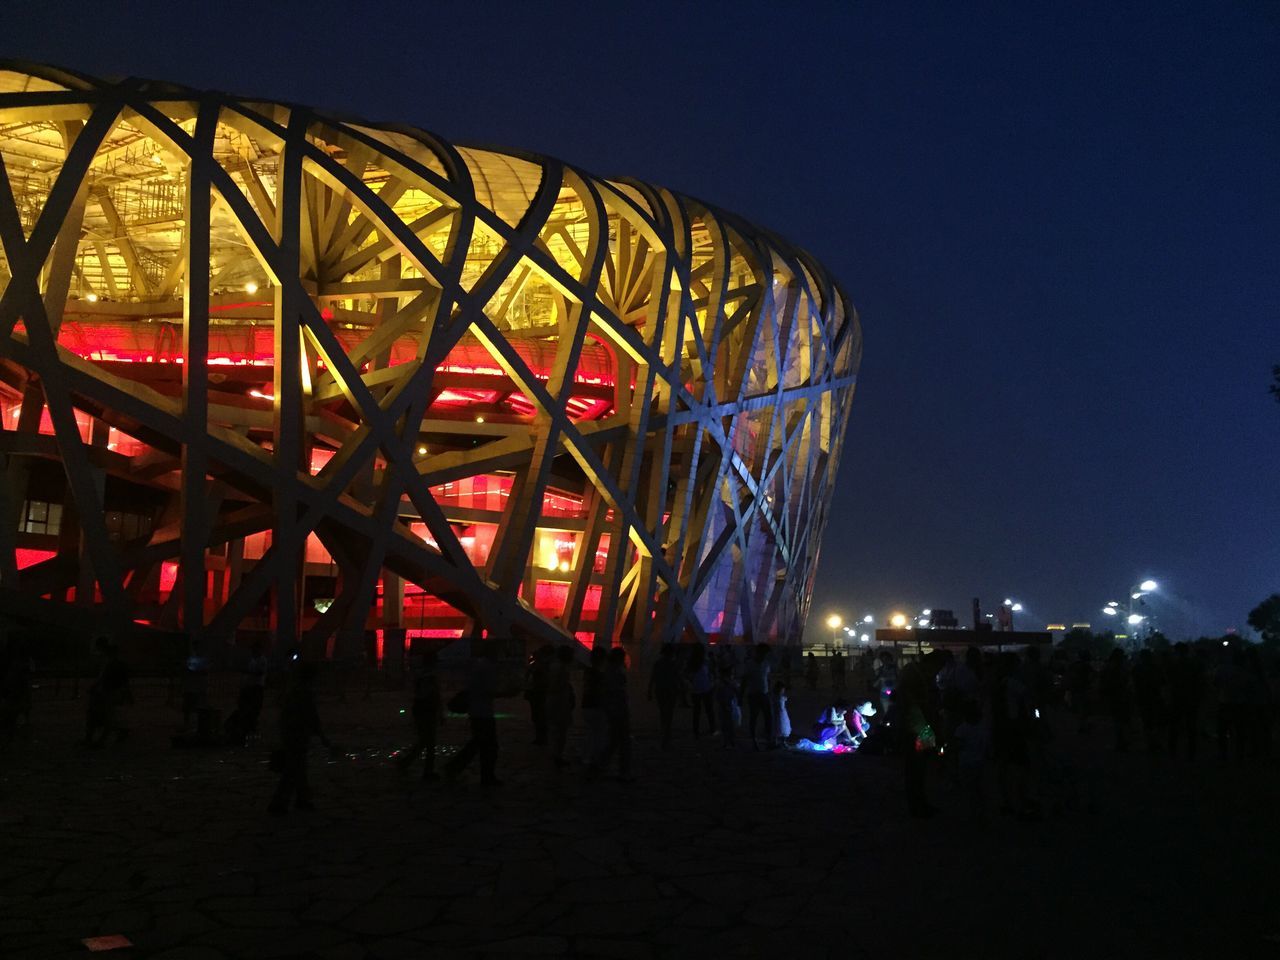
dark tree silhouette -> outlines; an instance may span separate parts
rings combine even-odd
[[[1272,594],[1251,611],[1248,616],[1248,625],[1258,631],[1265,643],[1280,644],[1280,594]]]

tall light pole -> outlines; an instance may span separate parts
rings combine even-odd
[[[1006,598],[1002,605],[1000,620],[1001,627],[1013,632],[1013,614],[1022,612],[1023,606],[1021,603],[1011,598]]]
[[[1130,587],[1129,593],[1129,602],[1127,622],[1133,629],[1134,638],[1139,639],[1141,627],[1148,622],[1148,617],[1135,613],[1134,608],[1134,601],[1142,603],[1143,598],[1157,590],[1158,586],[1157,582],[1151,579],[1146,579]],[[1146,629],[1149,636],[1150,629],[1148,624]]]
[[[1146,628],[1149,634],[1149,617],[1135,612],[1134,606],[1135,601],[1141,603],[1144,598],[1158,590],[1158,583],[1150,578],[1130,586],[1128,594],[1127,612],[1125,616],[1125,622],[1131,630],[1129,635],[1132,642],[1132,646],[1136,647],[1141,637],[1142,625],[1147,624]],[[1121,604],[1114,600],[1108,602],[1101,612],[1112,617],[1118,617],[1121,613]]]
[[[837,647],[841,646],[839,630],[843,622],[842,618],[837,614],[832,613],[827,619],[827,625],[834,635],[834,640],[833,647]]]

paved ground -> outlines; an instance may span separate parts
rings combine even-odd
[[[471,772],[459,785],[428,788],[399,778],[388,756],[408,731],[398,696],[378,692],[345,704],[321,702],[331,734],[348,752],[340,761],[312,757],[320,811],[279,820],[263,814],[274,781],[265,764],[268,742],[242,750],[180,751],[167,746],[178,713],[158,696],[135,707],[133,739],[95,752],[77,748],[80,702],[38,702],[35,733],[0,758],[0,957],[87,957],[80,938],[121,933],[137,946],[105,955],[118,958],[579,956],[736,958],[973,956],[1048,957],[1280,957],[1276,767],[1225,765],[1210,756],[1197,765],[1092,753],[1093,744],[1062,736],[1057,746],[1087,804],[1033,824],[995,817],[982,829],[969,822],[945,783],[935,783],[940,816],[924,823],[904,816],[898,764],[885,758],[726,751],[687,736],[688,711],[676,715],[684,735],[670,754],[657,750],[649,705],[637,706],[637,783],[585,783],[578,769],[555,775],[530,745],[522,701],[508,702],[514,715],[500,721],[502,791],[482,793]],[[445,742],[456,746],[465,724],[452,721]]]

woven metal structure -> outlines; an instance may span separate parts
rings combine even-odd
[[[197,643],[258,630],[332,654],[358,649],[371,638],[508,636],[593,642],[726,638],[796,642],[802,631],[860,354],[859,323],[844,294],[807,254],[725,212],[640,181],[599,179],[549,157],[457,146],[415,128],[342,119],[300,106],[241,99],[148,81],[106,82],[56,68],[0,62],[0,449],[4,459],[0,577],[6,603],[31,615],[68,605],[93,608],[96,621],[186,630]]]

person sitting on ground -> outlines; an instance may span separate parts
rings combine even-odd
[[[851,747],[856,746],[855,734],[850,730],[847,719],[850,705],[845,699],[838,699],[832,705],[825,709],[814,725],[812,739],[815,743],[829,747],[839,745]]]

